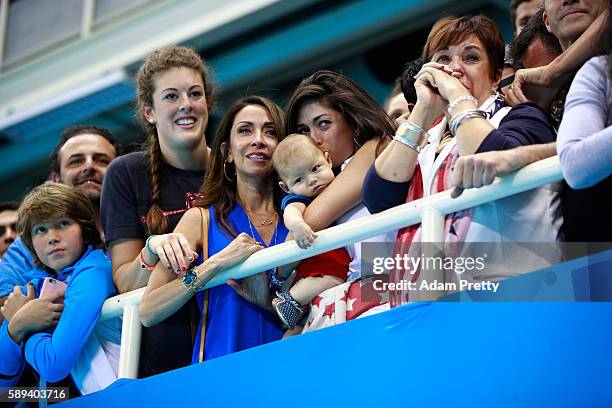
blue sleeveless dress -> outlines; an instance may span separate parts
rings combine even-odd
[[[280,339],[283,333],[280,323],[276,316],[246,301],[226,284],[209,289],[209,299],[207,317],[207,328],[205,342],[204,361]],[[209,208],[210,224],[208,235],[209,257],[219,252],[233,240],[223,233],[214,216],[214,207]],[[251,235],[248,218],[243,210],[237,202],[235,207],[228,217],[228,222],[238,233],[243,232]],[[277,227],[276,236],[272,236],[270,246],[285,242],[288,231],[280,217]],[[200,320],[192,357],[192,364],[197,363],[199,356],[201,325]],[[203,306],[204,292],[197,292],[196,297],[200,312]],[[254,239],[266,246],[253,226]],[[202,263],[202,255],[197,264]]]

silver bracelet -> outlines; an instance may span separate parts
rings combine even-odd
[[[486,113],[483,111],[475,109],[469,109],[471,110],[466,110],[459,113],[451,119],[449,126],[450,131],[453,136],[455,136],[458,129],[460,127],[464,120],[471,118],[481,118],[486,119]]]
[[[418,145],[409,140],[404,139],[401,137],[395,134],[394,139],[395,140],[401,143],[409,148],[413,150],[418,154],[419,154],[421,150],[421,146]]]
[[[405,120],[400,122],[400,126],[398,128],[394,137],[394,139],[403,144],[414,150],[418,153],[421,149],[424,144],[426,144],[427,140],[428,133],[423,129],[419,126],[411,122]]]
[[[447,110],[450,116],[451,114],[452,116],[452,110],[460,103],[465,101],[469,101],[473,102],[477,107],[478,103],[478,102],[476,98],[471,95],[465,95],[457,98],[450,102]]]

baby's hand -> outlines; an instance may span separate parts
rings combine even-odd
[[[298,226],[292,231],[295,240],[297,244],[300,248],[305,249],[309,248],[313,243],[317,236],[312,230],[306,223],[303,223]]]

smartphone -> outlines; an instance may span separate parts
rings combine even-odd
[[[65,282],[49,277],[44,279],[41,291],[40,292],[40,298],[47,298],[52,296],[59,292],[65,292],[67,285]],[[64,303],[64,297],[63,295],[54,302],[56,303]]]

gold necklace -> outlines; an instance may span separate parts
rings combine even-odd
[[[273,233],[273,238],[272,236],[269,244],[270,246],[278,244],[277,243],[276,241],[278,229],[278,222],[277,222]],[[247,218],[251,234],[251,237],[259,244],[255,237],[255,233],[250,219],[247,215]],[[274,242],[272,242],[272,238],[274,239]]]
[[[273,214],[268,216],[265,220],[260,222],[258,221],[260,227],[272,225],[271,224],[276,220],[277,214],[275,211]],[[250,211],[247,211],[248,214],[252,216],[255,215],[255,214]],[[249,219],[250,222],[250,217],[248,217]]]

